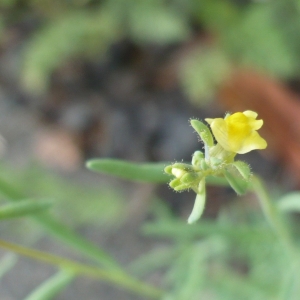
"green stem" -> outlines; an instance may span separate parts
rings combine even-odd
[[[252,187],[257,196],[259,200],[264,214],[266,218],[284,246],[291,258],[296,258],[297,254],[297,250],[292,239],[288,229],[277,208],[272,201],[268,192],[262,180],[258,176],[253,176]]]
[[[73,232],[65,226],[53,218],[49,214],[41,214],[31,217],[36,221],[46,230],[51,234],[65,243],[80,251],[82,253],[88,257],[93,259],[107,268],[111,268],[116,269],[120,271],[122,269],[117,262],[108,254],[104,251],[100,249],[90,242]],[[15,188],[0,178],[0,193],[7,197],[8,200],[15,202],[28,198]]]
[[[18,254],[56,266],[70,271],[75,274],[88,276],[88,277],[105,281],[124,288],[133,292],[149,298],[158,299],[162,297],[164,293],[163,291],[157,288],[153,287],[124,274],[125,273],[113,270],[105,270],[95,267],[75,262],[71,260],[47,253],[14,244],[0,239],[0,247]]]

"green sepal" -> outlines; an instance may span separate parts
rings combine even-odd
[[[191,186],[187,184],[183,184],[179,185],[174,188],[172,188],[176,191],[180,191],[187,190],[191,188]]]
[[[180,179],[176,178],[177,179],[173,179],[169,184],[169,186],[175,190],[176,191],[181,191],[186,190],[192,187],[190,186],[192,185],[188,184],[182,183]]]
[[[195,151],[192,158],[192,165],[195,166],[200,166],[201,161],[204,159],[204,153],[203,153],[200,151]]]
[[[202,161],[200,163],[201,170],[203,170],[204,171],[209,169],[210,167],[205,160],[206,159],[202,159]]]
[[[164,172],[167,174],[172,175],[172,173],[173,165],[169,165],[164,168]]]
[[[199,175],[196,173],[187,173],[181,177],[180,181],[184,184],[189,184],[189,185],[194,183],[198,178],[199,180]]]
[[[175,168],[190,172],[193,171],[194,171],[193,166],[189,164],[183,163],[174,163],[172,166],[172,168]]]
[[[232,163],[241,175],[246,181],[249,181],[251,177],[252,173],[251,172],[250,166],[246,163],[242,161],[236,161]]]
[[[178,186],[182,184],[179,178],[174,178],[176,179],[171,180],[169,184],[170,187],[174,189]]]
[[[205,144],[210,147],[214,146],[214,142],[213,137],[209,128],[203,123],[197,120],[193,119],[191,120],[190,121],[191,125],[196,131],[199,135]]]
[[[249,186],[249,181],[244,180],[240,173],[237,169],[233,164],[230,164],[221,171],[230,185],[238,195],[242,195],[242,194],[246,193],[247,190]]]
[[[210,158],[216,158],[222,161],[222,162],[231,163],[234,161],[234,156],[235,158],[236,153],[227,151],[219,144],[214,145],[216,146],[210,148],[209,151]]]
[[[219,167],[222,163],[223,161],[220,159],[215,157],[211,157],[210,160],[210,165],[214,168],[215,168]]]

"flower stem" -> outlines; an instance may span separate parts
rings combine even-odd
[[[292,239],[288,229],[277,208],[272,201],[268,192],[261,178],[257,176],[253,176],[252,187],[260,202],[261,207],[264,214],[269,223],[275,232],[285,248],[287,252],[291,258],[296,258],[297,254],[297,250]]]
[[[102,280],[121,287],[148,298],[158,299],[163,296],[163,291],[155,287],[146,284],[122,272],[115,270],[106,270],[96,267],[91,266],[73,261],[65,258],[22,246],[5,241],[0,239],[0,247],[18,254],[56,266],[62,269],[68,270],[77,275],[84,275],[95,279]]]

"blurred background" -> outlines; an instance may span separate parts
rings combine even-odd
[[[194,151],[203,147],[187,121],[191,118],[222,117],[227,112],[255,110],[265,122],[260,134],[268,141],[268,149],[247,154],[241,158],[251,164],[253,171],[264,177],[276,195],[299,189],[300,179],[300,0],[126,0],[0,0],[0,135],[1,177],[31,197],[51,198],[55,203],[51,212],[69,226],[109,252],[126,266],[142,255],[154,249],[165,250],[171,243],[168,235],[158,238],[159,227],[144,227],[149,223],[168,219],[186,221],[194,201],[194,193],[175,193],[164,186],[131,183],[91,173],[85,169],[85,161],[90,158],[103,157],[118,158],[138,162],[176,161],[189,160]],[[251,193],[238,199],[233,191],[223,187],[209,187],[205,220],[216,220],[221,215],[242,222],[262,223],[257,202]],[[15,258],[14,265],[0,281],[0,300],[22,300],[40,283],[53,273],[53,268],[21,258]],[[26,218],[1,223],[1,237],[50,252],[80,259],[78,255],[45,235],[41,228]],[[70,284],[56,299],[140,299],[109,286],[81,278]],[[230,260],[230,269],[248,276],[249,266],[243,249]],[[160,284],[165,273],[160,269],[144,276],[150,283]],[[249,295],[228,293],[228,299],[260,299],[252,290]],[[213,286],[204,299],[219,299],[212,295],[218,289]],[[179,282],[176,266],[171,282]],[[234,291],[238,281],[232,280],[230,291]],[[175,299],[201,299],[182,296]],[[275,277],[273,268],[266,273]],[[268,287],[277,282],[276,278],[268,283]],[[265,256],[258,259],[260,268]],[[263,293],[262,299],[271,299]],[[260,254],[269,256],[269,251]]]

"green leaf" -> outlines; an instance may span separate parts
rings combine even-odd
[[[188,224],[192,224],[196,222],[201,216],[204,210],[206,199],[206,198],[205,179],[202,179],[199,184],[198,191],[195,201],[193,209],[188,219]]]
[[[3,219],[13,218],[25,216],[29,214],[33,214],[41,212],[46,210],[50,208],[52,204],[48,201],[26,200],[21,200],[20,202],[16,203],[7,204],[0,206],[0,220]]]
[[[202,47],[194,50],[185,60],[180,73],[180,80],[184,90],[188,95],[192,102],[199,105],[205,105],[211,100],[219,87],[230,74],[232,68],[231,63],[223,49],[217,49],[213,47],[205,48]]]
[[[135,5],[131,8],[129,16],[129,32],[131,36],[135,41],[143,43],[159,43],[161,44],[181,41],[188,38],[190,29],[189,28],[187,20],[181,14],[169,7],[166,7],[159,2],[157,4],[150,1],[137,1]]]
[[[203,123],[198,120],[193,119],[191,120],[190,121],[191,125],[196,131],[199,135],[205,144],[206,144],[210,147],[214,146],[214,142],[210,129]]]
[[[249,186],[249,182],[242,179],[241,175],[240,174],[237,170],[236,168],[231,165],[228,166],[222,170],[222,172],[225,177],[230,185],[235,191],[238,195],[242,195],[242,194],[246,193],[247,190]]]
[[[274,5],[252,5],[246,10],[239,22],[224,32],[223,39],[224,45],[226,49],[235,60],[240,62],[245,66],[253,68],[257,68],[266,72],[275,77],[289,77],[293,75],[297,72],[298,62],[297,56],[298,54],[297,50],[291,46],[293,42],[291,39],[291,34],[284,30],[284,23],[292,23],[287,14],[284,21],[278,21],[277,14],[283,14],[283,12],[276,11]]]
[[[52,72],[62,64],[69,58],[78,55],[88,57],[98,56],[105,53],[108,46],[118,37],[120,32],[119,27],[120,18],[116,17],[112,12],[103,8],[99,10],[78,10],[67,13],[55,18],[52,22],[45,22],[44,26],[40,30],[36,32],[26,44],[24,52],[22,56],[23,60],[21,75],[21,81],[23,86],[28,90],[34,93],[43,93],[48,87]]]
[[[300,212],[300,192],[296,191],[298,192],[292,192],[285,195],[279,200],[277,205],[280,210],[287,212]]]
[[[239,171],[239,172],[242,177],[247,181],[249,181],[252,173],[251,172],[250,166],[246,163],[242,161],[236,161],[231,164]]]
[[[48,300],[52,299],[73,280],[75,276],[74,272],[73,272],[62,270],[36,288],[31,294],[27,296],[24,300]]]
[[[164,169],[166,165],[170,164],[169,162],[163,163],[164,162],[156,163],[148,163],[144,164],[129,162],[121,160],[113,159],[93,159],[88,161],[86,165],[88,169],[98,172],[103,173],[114,176],[124,179],[141,182],[166,183],[170,180],[170,176],[164,173]]]

